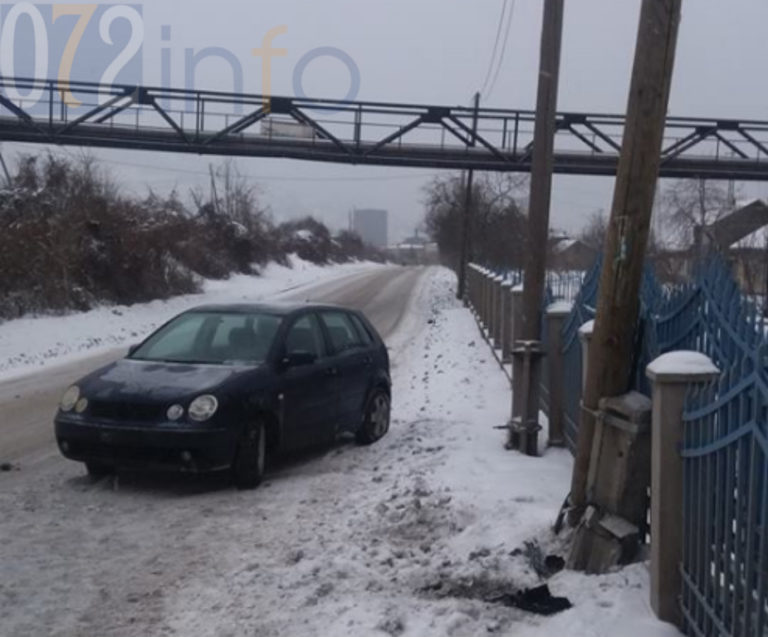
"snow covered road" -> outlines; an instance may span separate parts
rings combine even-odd
[[[571,460],[566,451],[550,450],[538,460],[502,450],[503,434],[492,428],[507,421],[509,385],[482,340],[472,318],[454,299],[455,278],[445,270],[433,269],[421,279],[409,310],[387,337],[393,360],[393,424],[388,437],[368,448],[343,441],[331,448],[287,459],[274,466],[264,487],[248,492],[234,491],[221,478],[122,474],[93,484],[77,465],[60,461],[27,476],[24,470],[0,474],[0,634],[10,636],[106,637],[172,635],[203,637],[380,636],[467,636],[486,635],[604,637],[677,636],[677,631],[654,620],[647,603],[647,571],[642,564],[599,578],[564,572],[548,581],[555,595],[568,595],[575,608],[547,619],[480,599],[492,592],[509,592],[540,583],[531,553],[560,551],[565,540],[551,535],[550,526],[569,484]]]

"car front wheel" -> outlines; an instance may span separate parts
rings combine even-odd
[[[261,482],[265,473],[266,459],[266,429],[263,422],[258,422],[245,428],[239,442],[232,467],[232,475],[235,486],[240,489],[249,489],[257,487]]]
[[[361,444],[371,444],[379,440],[388,432],[390,423],[390,399],[388,394],[382,389],[376,389],[368,399],[363,416],[363,421],[361,426],[357,433],[357,441]]]

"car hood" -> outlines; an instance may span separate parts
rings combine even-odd
[[[223,365],[168,363],[127,359],[122,359],[96,371],[83,379],[80,383],[81,389],[89,399],[120,401],[138,398],[151,401],[175,401],[189,396],[212,391],[245,375],[257,373],[260,367],[256,366],[227,366]]]

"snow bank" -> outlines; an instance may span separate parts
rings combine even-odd
[[[319,266],[295,257],[290,257],[290,267],[269,264],[259,276],[234,275],[227,280],[205,280],[202,293],[175,297],[167,300],[129,306],[103,306],[87,312],[60,316],[27,317],[0,323],[0,381],[50,365],[69,362],[107,350],[125,346],[142,338],[179,312],[204,303],[235,302],[256,302],[275,297],[308,285],[381,266],[370,263],[355,263],[326,266]]]

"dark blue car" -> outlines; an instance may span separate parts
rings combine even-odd
[[[89,374],[65,392],[55,419],[56,440],[64,457],[85,463],[89,473],[98,477],[119,467],[174,468],[191,471],[230,470],[235,484],[244,489],[260,483],[269,453],[332,442],[340,432],[352,432],[361,444],[374,443],[389,431],[391,388],[387,349],[363,313],[339,307],[322,305],[279,306],[269,305],[200,306],[175,317],[130,351],[127,357]]]

